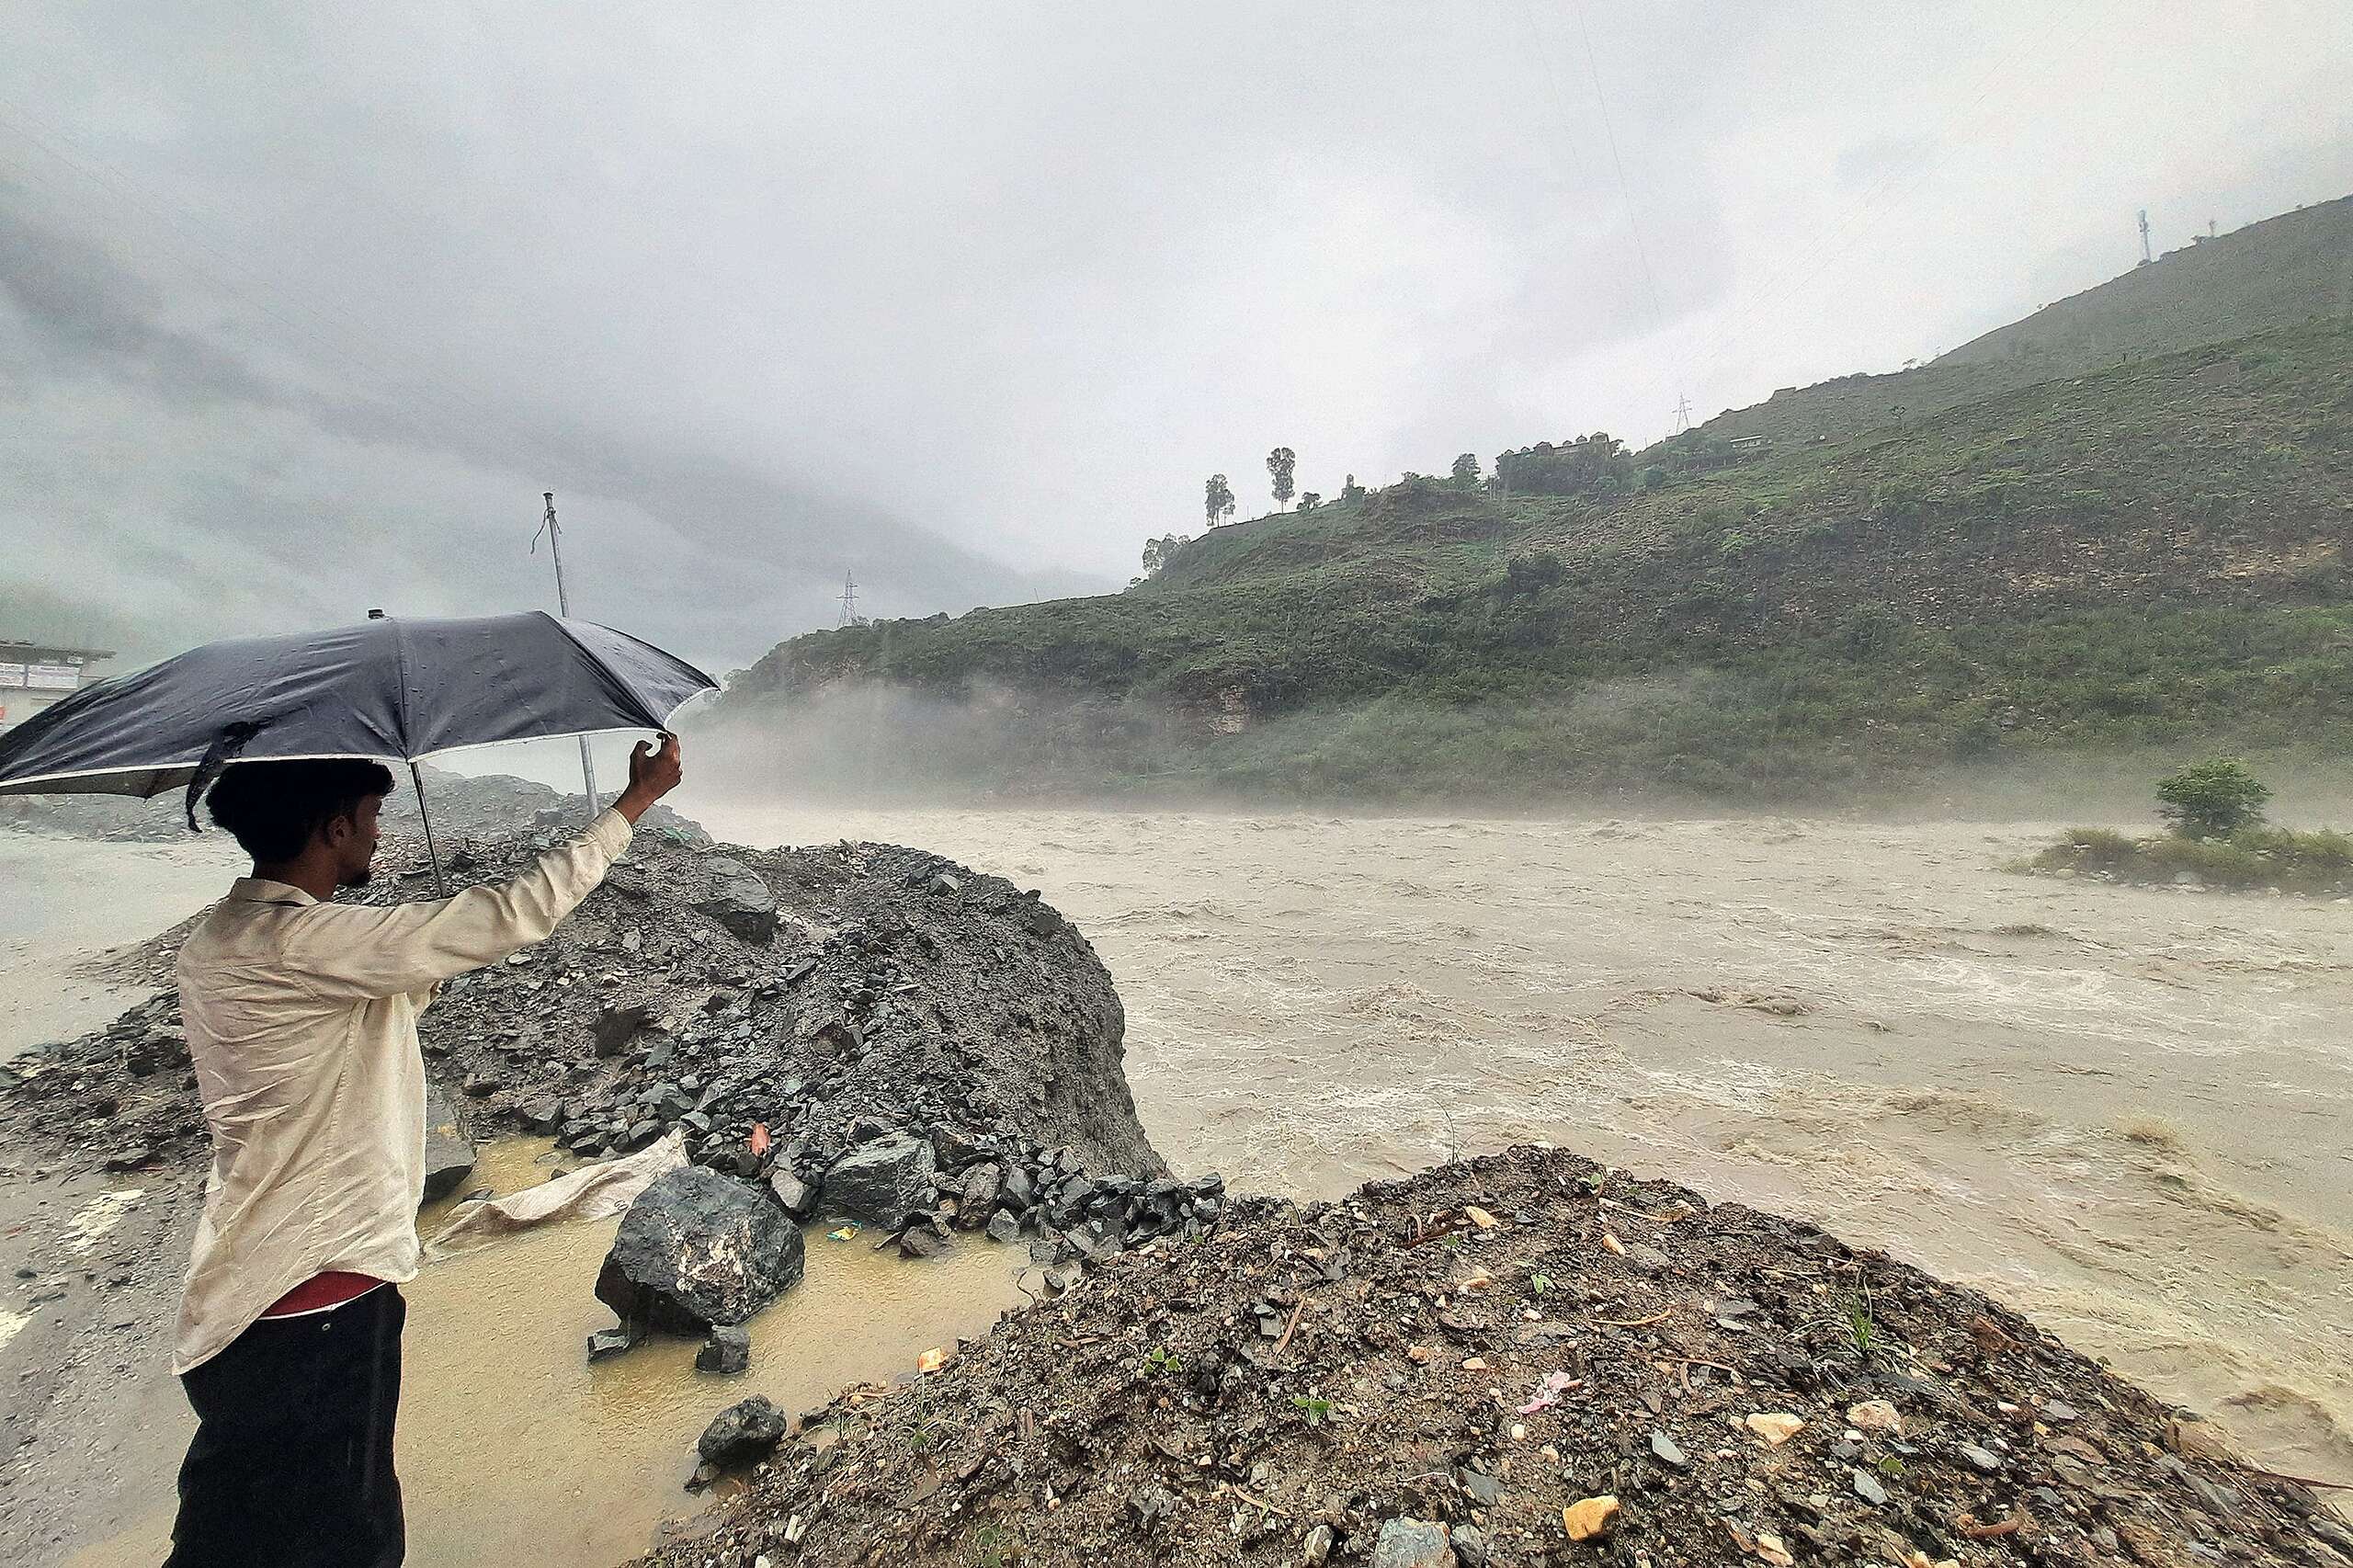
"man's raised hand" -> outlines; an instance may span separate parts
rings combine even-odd
[[[649,806],[676,787],[683,777],[679,743],[675,733],[663,733],[659,746],[642,741],[633,747],[630,759],[630,784],[615,803],[615,808],[633,824]]]

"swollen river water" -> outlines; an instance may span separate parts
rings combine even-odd
[[[2051,824],[1949,823],[1898,826],[1790,820],[1462,820],[1080,811],[832,810],[689,803],[721,837],[751,844],[871,837],[929,847],[1039,890],[1094,940],[1127,1004],[1130,1075],[1144,1126],[1179,1168],[1221,1167],[1236,1187],[1323,1196],[1461,1152],[1546,1140],[1730,1199],[1799,1214],[1998,1297],[2158,1392],[2212,1415],[2278,1468],[2353,1483],[2353,906],[2025,878],[1998,869],[2049,839]]]

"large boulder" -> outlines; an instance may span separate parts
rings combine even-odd
[[[805,1263],[800,1231],[779,1206],[756,1189],[704,1166],[686,1166],[667,1172],[645,1189],[628,1210],[597,1280],[596,1295],[626,1323],[699,1335],[715,1324],[741,1324],[801,1279]]]
[[[826,1170],[822,1186],[821,1200],[826,1214],[895,1230],[914,1213],[930,1210],[934,1201],[932,1181],[937,1161],[931,1144],[904,1133],[895,1133],[849,1150]]]
[[[424,1202],[438,1201],[454,1192],[474,1167],[475,1150],[453,1106],[447,1099],[438,1084],[428,1080],[426,1095]]]
[[[777,1447],[788,1429],[788,1419],[764,1396],[755,1395],[724,1409],[712,1420],[698,1440],[698,1454],[707,1464],[723,1468],[745,1464],[764,1457]]]
[[[1002,1179],[1001,1167],[993,1161],[973,1165],[965,1174],[960,1192],[957,1222],[962,1229],[976,1230],[987,1224],[999,1201]]]
[[[695,905],[745,941],[763,945],[772,942],[779,926],[779,906],[775,894],[756,873],[740,861],[711,856],[703,861],[710,892]]]

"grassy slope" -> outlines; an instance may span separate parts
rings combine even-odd
[[[1847,376],[1802,389],[1784,389],[1764,403],[1727,412],[1701,426],[1711,436],[1763,436],[1777,449],[1845,440],[1902,422],[1912,419],[2054,379],[2091,373],[2133,360],[2353,314],[2353,196],[2289,212],[2173,253],[1984,335],[1914,370]]]
[[[1477,781],[1500,790],[1660,780],[1708,791],[1784,794],[1888,778],[1962,757],[2042,748],[2225,741],[2256,749],[2353,742],[2353,596],[2341,555],[2353,506],[2353,335],[2337,325],[2275,333],[2013,392],[1833,449],[1797,452],[1607,504],[1396,487],[1354,504],[1240,524],[1195,541],[1163,578],[1131,593],[816,634],[786,643],[736,680],[722,712],[755,716],[858,677],[951,698],[995,688],[1019,694],[999,748],[983,725],[936,746],[932,764],[1033,786],[1167,780],[1405,795]],[[1534,592],[1515,589],[1505,563],[1540,552],[1564,562],[1561,580]]]

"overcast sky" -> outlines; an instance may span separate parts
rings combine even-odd
[[[2144,205],[2161,246],[2353,190],[2353,8],[2341,2],[1945,5],[1286,4],[1146,6],[358,5],[0,0],[0,633],[87,634],[153,649],[199,636],[348,619],[370,605],[423,614],[547,602],[544,560],[527,553],[543,488],[560,493],[577,613],[634,629],[724,670],[829,616],[845,569],[870,611],[917,614],[1124,583],[1148,534],[1199,528],[1203,476],[1227,472],[1247,512],[1265,506],[1267,449],[1295,448],[1302,488],[1324,491],[1598,427],[1643,442],[1666,432],[1679,396],[1700,416],[1792,384],[1923,357],[2130,267]]]

